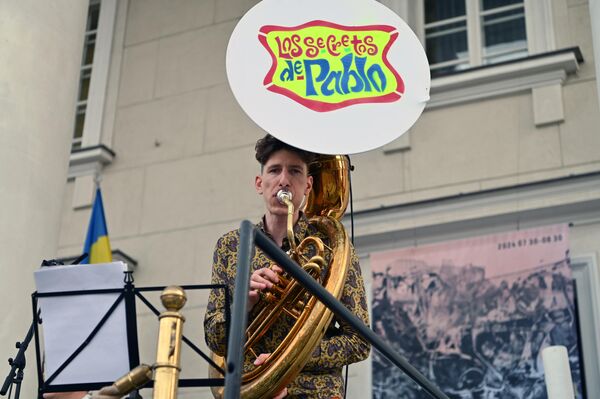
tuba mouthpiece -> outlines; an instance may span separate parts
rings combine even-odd
[[[285,201],[286,199],[290,201],[292,200],[292,193],[289,191],[282,189],[277,192],[277,197],[278,201],[282,204],[285,204]]]

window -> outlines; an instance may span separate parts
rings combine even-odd
[[[89,5],[87,19],[83,50],[82,63],[80,71],[79,88],[77,100],[76,116],[73,136],[72,149],[81,148],[83,136],[86,111],[88,100],[96,42],[99,17],[100,13],[100,0],[92,0]]]
[[[85,28],[75,119],[73,127],[68,178],[75,180],[73,208],[89,207],[92,203],[94,192],[94,176],[100,173],[105,166],[111,163],[115,155],[110,148],[116,108],[117,85],[119,80],[120,65],[123,49],[125,26],[128,2],[115,0],[89,0],[87,20]]]
[[[430,63],[432,76],[434,77],[477,66],[497,63],[527,56],[528,50],[526,37],[525,10],[524,0],[424,0],[424,19],[425,47]]]
[[[531,92],[535,126],[562,122],[564,118],[562,86],[569,76],[576,73],[583,59],[579,47],[557,48],[556,31],[563,34],[561,26],[568,22],[567,15],[560,9],[567,6],[566,0],[549,1],[525,0],[378,0],[393,10],[411,26],[424,46],[429,60],[432,79],[430,92],[431,98],[427,105],[427,109],[452,105],[520,92]],[[389,152],[410,148],[405,145],[388,147]],[[558,6],[559,12],[553,10]]]

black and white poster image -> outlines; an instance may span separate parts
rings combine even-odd
[[[372,254],[371,261],[373,276],[373,329],[452,399],[547,399],[541,352],[546,346],[563,345],[567,347],[572,377],[578,398],[584,398],[582,390],[582,366],[578,341],[574,289],[568,254],[568,227],[564,225],[547,227]],[[419,399],[426,396],[413,382],[375,350],[373,356],[373,398],[382,399],[400,398]]]

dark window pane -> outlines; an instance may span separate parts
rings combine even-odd
[[[73,137],[76,138],[81,138],[83,134],[84,123],[85,119],[85,106],[81,107],[78,107],[76,117],[74,133]]]
[[[430,65],[462,58],[467,58],[467,42],[466,21],[440,26],[426,30],[426,50]]]
[[[82,77],[80,84],[80,89],[79,94],[78,101],[83,101],[87,100],[89,93],[90,80],[90,76],[85,76],[87,77]]]
[[[86,39],[84,50],[84,56],[82,65],[91,65],[93,62],[95,47],[95,40],[96,36],[94,33],[93,35],[89,35]]]
[[[434,22],[465,15],[465,0],[425,0],[425,22],[428,23]]]
[[[88,10],[87,31],[94,30],[96,30],[98,26],[98,22],[100,10],[100,5],[98,2],[97,4],[91,5],[90,6]]]
[[[524,12],[521,8],[501,13],[498,13],[484,17],[483,25],[484,35],[484,47],[488,48],[493,46],[504,45],[517,42],[522,42],[526,40],[526,33]]]
[[[504,6],[516,4],[522,4],[524,0],[482,0],[482,10],[487,10]]]

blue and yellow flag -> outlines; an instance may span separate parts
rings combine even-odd
[[[100,188],[98,186],[96,193],[91,215],[86,239],[83,251],[89,255],[82,263],[105,263],[112,262],[112,253],[110,245],[105,217],[104,213],[103,204]]]

